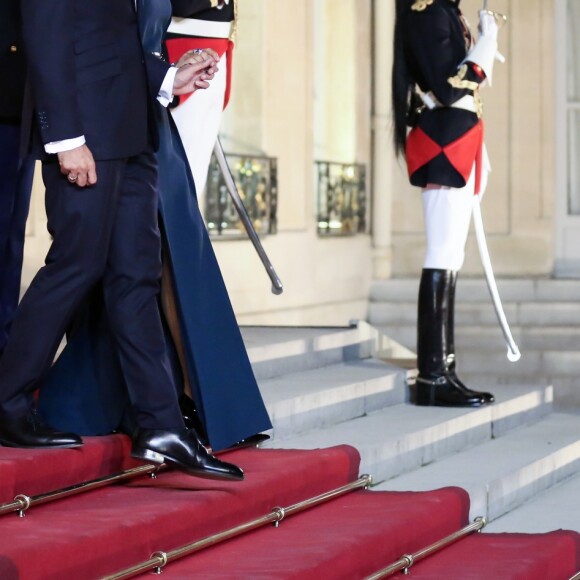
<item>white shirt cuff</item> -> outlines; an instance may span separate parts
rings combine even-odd
[[[75,138],[59,141],[46,143],[44,146],[46,153],[50,154],[54,154],[72,150],[76,148],[80,147],[86,143],[84,135]]]
[[[157,99],[162,106],[166,107],[172,102],[173,98],[173,88],[175,79],[178,69],[175,67],[171,67],[168,71],[164,79],[158,94]]]

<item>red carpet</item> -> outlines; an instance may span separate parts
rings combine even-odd
[[[218,483],[168,471],[160,474],[157,480],[142,477],[127,484],[104,488],[35,508],[22,520],[14,515],[0,517],[0,580],[92,580],[147,560],[153,552],[170,550],[266,514],[275,506],[286,507],[357,479],[360,456],[352,447],[341,446],[328,449],[303,451],[245,449],[229,453],[227,459],[244,467],[247,478],[243,483]],[[359,491],[284,520],[279,528],[266,527],[167,566],[165,578],[253,578],[348,579],[362,578],[398,559],[403,554],[416,551],[467,524],[469,504],[467,493],[455,487],[424,493],[406,493]],[[475,535],[413,567],[413,577],[424,578],[567,580],[580,566],[580,534],[562,532],[549,535]],[[112,473],[128,466],[128,442],[124,437],[91,438],[83,450],[21,451],[0,448],[0,493],[3,501],[10,501],[16,493],[35,494]]]
[[[580,571],[580,543],[579,534],[573,532],[557,531],[547,534],[478,534],[470,536],[432,557],[418,563],[412,569],[412,578],[423,580],[440,580],[444,578],[460,578],[464,580],[502,579],[507,577],[511,580],[569,580],[576,572]]]
[[[25,494],[31,496],[111,474],[139,464],[129,459],[130,442],[127,437],[120,435],[116,436],[84,438],[86,445],[77,449],[51,450],[29,450],[0,447],[0,503],[11,502],[16,494]]]
[[[95,578],[149,558],[153,551],[172,548],[268,513],[276,505],[286,506],[308,498],[356,479],[359,461],[358,453],[351,447],[342,446],[314,451],[276,451],[249,449],[229,453],[227,459],[242,466],[246,472],[246,481],[239,483],[218,483],[172,472],[162,473],[157,480],[141,478],[126,486],[112,486],[35,508],[23,520],[11,515],[0,518],[0,576],[1,580],[32,579]]]
[[[317,580],[326,578],[351,580],[364,577],[397,560],[402,554],[417,550],[463,527],[467,522],[469,502],[466,492],[456,487],[424,493],[407,493],[358,491],[283,521],[278,529],[270,526],[191,556],[186,559],[168,565],[163,575],[166,579],[196,578],[229,580],[233,578],[246,580],[263,578]]]

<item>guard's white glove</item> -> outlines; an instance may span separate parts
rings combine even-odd
[[[486,76],[486,81],[491,87],[492,83],[493,69],[495,60],[505,60],[498,52],[498,43],[497,41],[499,29],[495,16],[487,11],[483,10],[479,12],[480,20],[478,28],[480,33],[478,41],[470,52],[465,60],[474,64],[480,67]]]
[[[482,9],[479,13],[480,20],[479,22],[478,29],[481,36],[487,36],[491,37],[497,41],[499,29],[495,16],[490,12]]]

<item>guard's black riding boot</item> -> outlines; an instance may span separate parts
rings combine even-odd
[[[496,401],[493,393],[476,391],[467,387],[459,378],[456,373],[456,358],[455,351],[454,328],[455,294],[458,272],[452,270],[449,292],[449,309],[447,329],[447,366],[450,379],[467,393],[482,397],[486,403],[492,403]]]
[[[449,294],[452,272],[447,270],[431,269],[423,269],[421,278],[418,303],[418,338],[417,349],[419,374],[417,378],[415,390],[415,401],[417,405],[426,406],[467,407],[478,407],[486,403],[481,396],[465,392],[450,377],[447,362],[447,329],[449,321]]]

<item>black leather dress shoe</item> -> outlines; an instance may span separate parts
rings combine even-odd
[[[442,375],[438,377],[423,377],[419,375],[416,380],[415,391],[415,404],[421,406],[463,407],[480,407],[487,403],[480,394],[466,392],[457,385],[446,375]]]
[[[242,481],[244,477],[243,470],[232,464],[221,461],[209,453],[198,439],[195,431],[185,429],[180,431],[166,430],[151,430],[138,428],[133,438],[132,457],[157,464],[169,463],[186,472],[199,477],[222,480]]]
[[[12,417],[3,413],[0,416],[0,445],[8,447],[25,448],[73,448],[81,446],[83,443],[81,437],[75,434],[71,433],[60,432],[44,424],[40,419],[36,413],[32,412],[28,415],[23,417]]]

